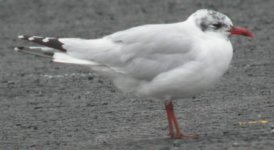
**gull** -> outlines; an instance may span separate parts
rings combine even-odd
[[[43,46],[15,47],[15,51],[27,53],[51,58],[53,62],[82,65],[91,68],[91,70],[113,81],[114,85],[123,92],[156,99],[164,103],[167,116],[169,133],[170,138],[175,139],[188,139],[196,136],[184,134],[181,130],[174,111],[172,100],[192,97],[212,87],[228,69],[233,55],[233,49],[230,40],[231,35],[242,35],[252,38],[253,34],[248,29],[234,26],[230,18],[223,14],[213,10],[201,9],[190,15],[185,21],[166,24],[152,24],[139,26],[135,27],[108,35],[101,38],[93,39],[69,38],[59,38],[21,35],[17,37]]]

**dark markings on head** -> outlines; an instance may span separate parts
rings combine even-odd
[[[201,22],[200,26],[202,31],[203,31],[207,30],[208,26],[203,22]]]
[[[208,10],[204,9],[199,11],[193,15],[196,17],[197,17],[196,22],[197,25],[200,26],[200,27],[202,31],[213,30],[217,30],[223,27],[227,27],[228,26],[225,22],[227,18],[226,16],[218,12],[213,10]]]

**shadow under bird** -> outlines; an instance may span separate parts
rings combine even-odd
[[[179,125],[174,112],[172,100],[195,96],[200,93],[213,86],[228,69],[232,58],[233,52],[232,44],[229,39],[231,35],[241,35],[253,38],[253,34],[248,30],[244,28],[234,26],[231,20],[225,15],[217,11],[205,9],[201,9],[189,16],[185,21],[176,23],[164,24],[156,24],[139,26],[118,32],[96,39],[64,38],[58,38],[22,35],[18,36],[19,39],[33,42],[43,46],[15,47],[16,51],[52,58],[53,62],[83,65],[88,67],[95,72],[107,78],[111,79],[117,88],[124,92],[134,94],[140,96],[154,98],[163,101],[166,109],[170,138],[177,139],[189,139],[197,136],[184,134],[180,129]]]

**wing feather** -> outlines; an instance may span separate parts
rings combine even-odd
[[[123,31],[121,31],[105,37],[107,39],[115,43],[119,46],[118,50],[114,51],[114,56],[118,56],[118,58],[111,58],[111,55],[102,57],[108,57],[105,62],[114,67],[116,67],[125,72],[131,76],[138,79],[145,80],[151,80],[160,74],[168,71],[180,66],[195,58],[192,52],[193,46],[191,43],[193,38],[191,38],[186,31],[181,31],[177,28],[171,24],[169,25],[147,25],[133,28]],[[112,59],[116,59],[116,63],[113,63]]]

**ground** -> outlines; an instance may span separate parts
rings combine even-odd
[[[80,1],[66,0],[0,0],[0,17],[1,21],[0,54],[0,149],[7,150],[28,149],[64,149],[69,150],[102,149],[120,149],[124,150],[151,149],[165,150],[180,149],[196,149],[215,150],[224,149],[228,150],[273,149],[274,145],[274,68],[273,31],[274,1],[268,0],[262,1],[256,0],[210,1],[198,0],[105,0],[84,0]],[[111,82],[93,73],[89,68],[77,66],[52,63],[47,59],[14,52],[12,46],[27,44],[16,39],[18,34],[39,35],[58,37],[71,37],[96,38],[116,31],[143,24],[178,22],[183,20],[199,8],[211,8],[222,12],[228,15],[236,25],[247,27],[255,33],[255,38],[232,37],[232,41],[235,51],[231,67],[216,87],[192,99],[183,99],[175,101],[175,110],[182,128],[187,133],[195,133],[199,135],[199,139],[191,140],[169,140],[167,133],[167,123],[163,104],[156,100],[141,98],[124,94],[115,88]]]

